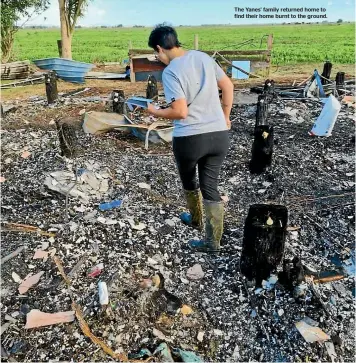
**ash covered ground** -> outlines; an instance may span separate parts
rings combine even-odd
[[[250,204],[270,202],[287,205],[289,213],[288,226],[296,228],[288,233],[285,250],[285,258],[299,257],[304,264],[317,271],[335,270],[334,258],[349,266],[354,243],[355,218],[354,213],[354,110],[343,105],[331,137],[325,138],[312,137],[307,134],[321,110],[321,103],[314,101],[275,100],[270,108],[269,123],[274,126],[275,142],[272,167],[260,175],[251,175],[248,166],[251,155],[257,96],[240,90],[232,113],[231,146],[221,174],[220,188],[222,195],[228,196],[222,253],[216,254],[193,253],[185,246],[188,239],[202,237],[200,233],[182,224],[178,218],[185,204],[170,145],[163,146],[151,145],[147,152],[142,142],[119,132],[111,132],[101,136],[85,135],[78,126],[78,155],[74,161],[61,157],[56,129],[45,120],[40,128],[20,121],[31,115],[39,120],[47,107],[33,100],[17,105],[17,109],[6,114],[2,124],[1,176],[6,179],[2,182],[2,258],[23,245],[25,249],[17,256],[2,264],[1,293],[2,354],[4,361],[98,361],[115,360],[84,335],[77,321],[25,330],[26,314],[34,308],[49,313],[72,310],[72,299],[82,307],[85,320],[93,333],[116,353],[137,353],[143,348],[155,349],[163,340],[170,346],[194,352],[205,361],[259,361],[263,362],[332,361],[324,343],[307,343],[294,324],[306,317],[312,318],[329,337],[335,348],[336,361],[354,361],[355,351],[354,328],[354,278],[351,273],[339,281],[315,285],[316,292],[308,285],[304,295],[297,297],[278,282],[270,289],[259,291],[239,273],[239,263],[242,247],[244,223]],[[66,209],[66,197],[47,188],[43,183],[50,172],[90,170],[101,180],[106,179],[108,188],[101,196],[91,195],[88,202],[70,196]],[[189,314],[167,314],[167,303],[153,291],[142,287],[142,281],[146,281],[158,272],[164,276],[164,288],[194,310]],[[65,273],[70,274],[71,284],[68,289],[53,259],[32,259],[35,251],[42,248],[52,251],[61,262]],[[24,294],[18,292],[19,282],[14,282],[13,271],[22,279],[43,270],[41,280]],[[52,238],[37,233],[9,231],[8,222],[37,226],[43,231],[56,233]],[[98,281],[105,281],[109,289],[110,305],[105,311],[99,304]],[[75,114],[89,106],[80,100],[73,104],[55,106],[52,111],[65,113],[68,105]],[[104,211],[98,210],[99,203],[123,199],[122,207]],[[204,276],[196,280],[190,279],[186,271],[195,264],[201,265]],[[88,277],[88,269],[100,263],[105,266],[98,277]]]

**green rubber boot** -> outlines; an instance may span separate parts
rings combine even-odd
[[[200,189],[197,189],[192,191],[184,191],[188,209],[190,213],[185,212],[180,215],[182,222],[197,229],[202,230],[203,228],[203,208],[202,195]]]
[[[220,250],[220,243],[222,236],[223,232],[224,216],[224,201],[219,202],[209,201],[204,200],[205,212],[206,217],[205,230],[205,240],[192,240],[188,242],[189,246],[191,249],[203,252],[212,252]]]

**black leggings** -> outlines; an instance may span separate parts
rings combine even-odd
[[[194,190],[200,187],[204,199],[211,201],[221,201],[220,195],[218,191],[218,179],[221,167],[228,151],[230,142],[229,138],[228,131],[220,131],[189,136],[173,138],[173,150],[182,183],[185,190]],[[196,167],[198,164],[199,185],[196,180]]]

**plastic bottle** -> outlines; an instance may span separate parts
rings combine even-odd
[[[106,203],[102,203],[99,205],[99,209],[103,211],[112,209],[118,207],[120,207],[122,203],[122,200],[113,200],[113,201]]]
[[[99,281],[101,282],[98,283],[99,295],[99,301],[101,305],[108,305],[109,301],[108,289],[107,288],[106,282]]]

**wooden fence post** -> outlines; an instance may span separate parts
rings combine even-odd
[[[194,49],[197,50],[199,49],[198,38],[198,34],[195,34],[194,37]]]
[[[59,55],[60,59],[62,56],[62,40],[57,40],[57,43]]]
[[[58,98],[57,81],[55,72],[51,71],[45,75],[45,82],[46,92],[48,104],[51,104],[55,102]]]
[[[271,54],[273,46],[273,34],[269,34],[267,41],[267,50],[271,52],[270,53],[267,57],[268,66],[267,69],[267,75],[269,78],[271,66]]]

